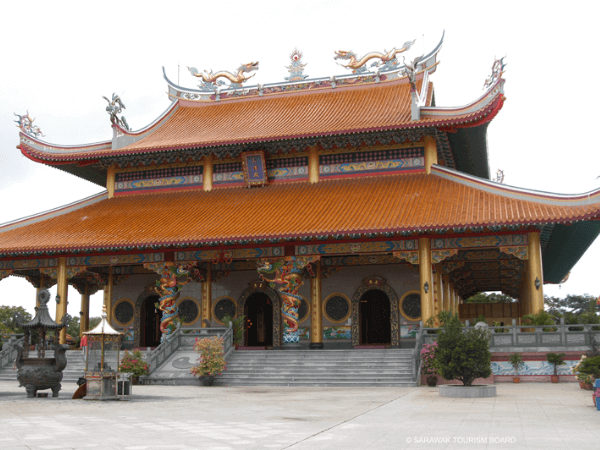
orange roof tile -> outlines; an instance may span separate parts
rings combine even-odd
[[[37,145],[22,143],[21,148],[24,154],[33,159],[47,161],[69,161],[157,151],[216,146],[363,132],[432,126],[452,127],[467,124],[474,127],[480,121],[490,120],[502,106],[503,98],[500,88],[491,91],[469,106],[456,109],[449,108],[432,108],[424,111],[421,120],[411,120],[411,105],[410,84],[406,80],[377,84],[360,85],[326,90],[279,94],[268,97],[243,98],[216,102],[195,102],[182,100],[149,130],[144,132],[145,137],[127,146],[115,149],[61,148]],[[428,90],[427,107],[431,104],[433,88],[431,82]],[[422,81],[417,81],[419,90]]]
[[[218,241],[429,229],[474,226],[565,222],[600,216],[600,192],[594,193],[591,201],[539,196],[496,187],[489,183],[478,186],[466,180],[448,178],[450,171],[439,167],[432,176],[421,173],[398,176],[368,177],[321,181],[315,184],[303,183],[285,183],[259,188],[214,189],[210,192],[195,190],[124,196],[95,201],[78,209],[69,209],[57,216],[37,221],[23,221],[23,226],[13,223],[0,229],[0,253],[28,252],[176,244]]]

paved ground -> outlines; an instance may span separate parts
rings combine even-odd
[[[251,388],[134,386],[134,400],[127,402],[93,402],[69,399],[76,388],[74,384],[65,385],[59,398],[26,399],[24,388],[17,388],[17,382],[0,382],[0,450],[13,449],[207,449],[217,450],[240,449],[481,449],[600,449],[600,413],[593,407],[590,391],[580,390],[577,384],[498,384],[498,397],[489,399],[449,399],[440,397],[437,388]]]

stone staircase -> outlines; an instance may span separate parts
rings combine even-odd
[[[351,387],[409,387],[418,385],[413,380],[412,349],[366,349],[364,350],[262,350],[234,351],[227,361],[227,370],[215,378],[214,386],[302,386]]]
[[[79,350],[67,350],[66,354],[67,356],[67,365],[63,372],[63,377],[62,384],[71,383],[75,383],[79,377],[84,377],[85,365],[85,361],[83,351]],[[17,375],[17,371],[13,369],[13,364],[0,368],[0,381],[13,381],[18,384]],[[54,352],[53,351],[49,351],[46,356],[53,356]]]

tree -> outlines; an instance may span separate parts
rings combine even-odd
[[[6,334],[23,333],[22,328],[18,327],[15,320],[15,315],[21,315],[23,322],[28,322],[32,320],[32,317],[30,313],[26,311],[23,307],[19,306],[6,306],[2,305],[0,308],[0,334]]]
[[[80,328],[80,324],[79,317],[76,316],[72,318],[67,327],[67,334],[68,334],[75,339],[79,338]]]
[[[591,313],[595,315],[600,312],[600,305],[597,304],[597,298],[586,293],[582,295],[568,295],[564,298],[551,297],[545,296],[544,301],[548,312],[553,315],[560,318],[563,317],[566,319],[568,318],[572,320],[576,317]],[[581,322],[571,322],[574,323],[583,323]]]
[[[493,293],[489,293],[481,292],[472,296],[465,300],[465,303],[509,303],[516,302],[517,300],[509,296],[503,294]]]
[[[471,386],[473,381],[477,378],[488,378],[491,374],[491,354],[489,348],[490,331],[486,328],[470,328],[465,332],[457,315],[453,315],[442,327],[437,336],[436,366],[441,376],[448,380],[460,380],[464,386]]]
[[[74,316],[67,327],[67,333],[75,339],[79,338],[80,332],[80,318]],[[89,328],[90,330],[96,327],[101,321],[101,317],[91,317],[89,320]]]

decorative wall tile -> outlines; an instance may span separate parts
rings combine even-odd
[[[380,173],[393,173],[412,170],[420,170],[424,169],[424,148],[398,148],[383,150],[358,152],[325,154],[319,157],[319,169],[320,177],[325,178],[333,178],[354,175],[365,174],[372,175]]]

